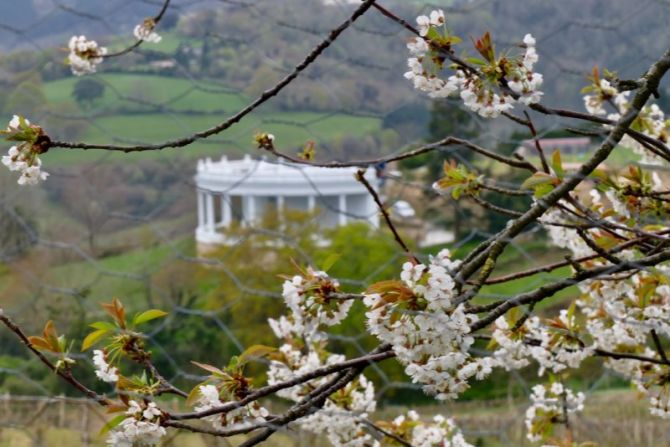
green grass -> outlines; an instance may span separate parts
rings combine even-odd
[[[221,92],[211,92],[194,89],[194,84],[190,80],[151,75],[106,74],[96,76],[114,89],[107,87],[104,97],[95,102],[91,109],[79,109],[81,116],[98,115],[78,140],[93,143],[109,144],[156,143],[179,138],[215,126],[244,107],[250,100],[243,95]],[[292,151],[303,145],[307,140],[330,141],[345,137],[362,137],[380,129],[380,119],[339,114],[308,112],[279,112],[260,108],[220,135],[189,145],[187,149],[171,150],[192,158],[206,156],[218,157],[223,154],[240,154],[254,151],[253,134],[259,131],[274,133],[280,149]],[[98,161],[103,157],[108,161],[132,162],[142,159],[162,157],[161,153],[153,151],[134,154],[112,154],[95,151],[75,151],[54,150],[44,156],[45,162],[52,166]],[[55,106],[78,107],[70,96],[76,79],[69,78],[46,83],[44,89],[48,102]],[[151,103],[167,103],[176,111],[158,113],[134,102],[119,98],[115,92]],[[192,110],[217,113],[201,114],[185,113]],[[203,83],[206,88],[220,88],[211,84]],[[134,110],[130,115],[121,110]]]
[[[49,269],[44,275],[44,282],[55,287],[72,288],[78,290],[86,290],[87,294],[97,301],[117,296],[128,302],[135,302],[142,297],[146,290],[144,282],[134,276],[150,275],[160,270],[163,265],[178,254],[193,254],[193,245],[192,238],[188,237],[174,242],[172,246],[162,245],[130,251],[118,256],[112,256],[93,262],[84,261],[71,263]]]
[[[632,164],[640,162],[641,156],[635,153],[632,149],[620,145],[615,148],[607,159],[604,164],[610,168],[616,169],[620,169]],[[572,163],[584,163],[592,156],[595,149],[583,153],[577,154],[570,154],[562,153],[561,156],[563,164]],[[537,166],[540,166],[540,159],[534,153],[526,157],[529,161]],[[546,155],[550,157],[551,153]]]
[[[104,301],[116,296],[128,303],[134,303],[140,307],[146,305],[145,298],[147,290],[145,277],[149,277],[162,269],[166,263],[176,258],[178,254],[192,256],[195,252],[193,237],[185,237],[173,241],[171,245],[160,245],[139,248],[135,250],[93,261],[85,260],[67,263],[53,267],[41,273],[41,281],[48,286],[79,291],[82,295],[90,298],[95,302]],[[11,284],[12,278],[6,274],[0,274],[0,291]]]
[[[309,112],[286,112],[279,114],[266,114],[249,117],[219,136],[191,145],[186,149],[172,149],[190,158],[206,156],[220,156],[226,154],[256,153],[252,136],[259,131],[274,133],[279,148],[291,151],[303,145],[307,140],[328,141],[346,136],[361,137],[380,128],[379,119],[358,117],[341,114],[328,116]],[[220,116],[201,116],[158,114],[144,114],[127,116],[118,115],[96,119],[96,127],[90,127],[80,139],[90,143],[113,143],[116,136],[139,143],[155,143],[178,138],[199,131],[207,129],[217,124],[225,118]],[[153,159],[164,156],[159,152],[153,151],[129,154],[117,153],[111,155],[93,151],[54,150],[44,155],[44,162],[53,166],[95,161],[104,154],[108,160],[131,162],[142,159]]]
[[[243,107],[249,100],[243,94],[228,92],[222,87],[210,82],[203,82],[181,78],[152,75],[120,74],[97,74],[91,78],[101,81],[106,87],[104,96],[93,102],[90,110],[82,110],[82,113],[97,113],[121,108],[136,110],[148,110],[147,106],[139,104],[132,100],[146,101],[150,104],[163,105],[179,111],[194,110],[203,112],[220,111],[233,112]],[[70,77],[45,83],[43,88],[47,101],[51,104],[75,104],[72,94],[75,85],[81,78]],[[133,98],[129,100],[123,98]]]

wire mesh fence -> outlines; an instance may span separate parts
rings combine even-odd
[[[0,174],[0,307],[33,334],[39,332],[45,320],[52,319],[71,336],[82,336],[88,323],[104,314],[97,303],[119,296],[130,309],[162,308],[170,317],[152,327],[147,340],[157,365],[169,380],[193,387],[203,376],[190,360],[221,364],[253,343],[277,344],[266,320],[283,314],[280,274],[294,274],[293,263],[320,266],[333,251],[342,256],[331,272],[347,290],[358,291],[376,280],[394,277],[407,256],[396,245],[390,232],[361,223],[328,229],[318,222],[327,205],[310,212],[296,212],[282,223],[271,211],[253,225],[239,228],[235,242],[199,252],[194,239],[197,219],[196,168],[199,158],[262,156],[253,146],[254,132],[271,132],[283,149],[297,153],[312,139],[318,159],[348,161],[398,152],[430,138],[431,102],[419,96],[404,79],[406,33],[380,15],[363,16],[324,56],[277,97],[228,130],[186,148],[136,154],[67,150],[45,154],[44,162],[52,176],[47,187],[29,190],[16,187],[10,175]],[[8,20],[0,18],[0,102],[7,117],[20,112],[43,124],[55,138],[130,144],[154,143],[209,128],[237,111],[282,77],[355,6],[343,2],[255,0],[173,1],[158,45],[141,47],[123,59],[106,61],[94,76],[74,79],[63,62],[63,48],[70,34],[87,33],[115,49],[128,45],[131,26],[157,10],[162,1],[74,1],[36,0],[32,2],[0,1]],[[521,22],[537,37],[543,73],[555,85],[547,94],[547,101],[581,108],[578,92],[593,64],[609,66],[633,78],[663,50],[669,3],[659,0],[638,3],[597,1],[537,2],[472,1],[396,2],[396,9],[409,19],[432,6],[444,8],[453,27],[473,36],[490,28],[501,42],[518,42]],[[9,334],[0,333],[0,389],[8,393],[0,402],[0,445],[22,445],[7,436],[20,436],[30,445],[52,445],[35,426],[74,430],[81,445],[95,445],[103,417],[87,400],[48,397],[68,391],[26,355]],[[423,260],[446,244],[460,255],[504,225],[474,204],[457,204],[429,188],[435,171],[395,164],[379,167],[379,190],[396,223]],[[525,445],[522,422],[528,388],[538,379],[528,374],[499,374],[490,386],[474,387],[468,401],[434,408],[455,415],[464,431],[485,445]],[[669,428],[661,422],[647,423],[633,398],[610,388],[622,386],[619,379],[594,367],[581,376],[579,385],[607,416],[577,422],[578,428],[600,438],[602,445],[662,445]],[[372,365],[382,413],[428,403],[419,386],[408,382],[399,365]],[[499,267],[502,272],[561,258],[563,253],[547,251],[540,227],[529,227],[509,248]],[[511,153],[530,135],[512,134],[506,126],[474,119],[454,129],[466,133],[474,143]],[[362,305],[349,322],[332,334],[330,344],[352,357],[367,354],[376,342],[365,332]],[[546,273],[508,286],[484,288],[481,299],[495,300],[534,289],[554,276]],[[544,117],[539,136],[552,136],[567,126],[561,117]],[[480,169],[489,169],[458,150],[445,147],[439,153]],[[277,445],[314,443],[306,435],[287,432]],[[410,203],[414,215],[402,215],[397,203]],[[636,420],[632,430],[622,430],[620,419]],[[511,175],[502,183],[517,187],[522,180]],[[326,247],[315,242],[315,233],[331,241]],[[544,312],[561,306],[560,296]],[[186,445],[177,440],[167,440],[165,445]],[[87,354],[75,357],[90,366]],[[653,37],[642,30],[655,29]]]

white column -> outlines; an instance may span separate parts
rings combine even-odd
[[[247,196],[243,197],[244,205],[245,203],[244,210],[244,220],[246,224],[252,224],[255,219],[256,215],[256,203],[255,198],[252,194]]]
[[[308,200],[308,210],[309,212],[313,212],[315,209],[316,205],[315,196],[310,194],[307,198]]]
[[[341,226],[346,225],[347,221],[347,216],[345,213],[347,212],[346,201],[346,195],[342,194],[343,195],[339,195],[339,203],[338,207],[339,213],[338,217],[339,219],[339,225]]]
[[[197,202],[198,224],[198,228],[200,228],[204,227],[205,221],[205,208],[204,193],[201,191],[197,191]]]
[[[278,218],[280,222],[283,222],[284,210],[285,204],[285,200],[284,196],[277,196],[277,212]]]
[[[367,193],[366,202],[369,218],[368,217],[369,221],[375,228],[379,228],[380,220],[380,211],[377,205],[372,197]]]
[[[226,194],[221,197],[222,215],[222,222],[221,222],[224,227],[229,227],[231,223],[232,219],[232,215],[231,196]]]
[[[215,225],[215,217],[214,198],[213,194],[208,192],[206,195],[206,225],[209,232],[214,231]]]

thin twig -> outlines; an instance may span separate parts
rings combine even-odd
[[[365,167],[374,165],[385,164],[415,157],[445,147],[454,145],[458,146],[462,146],[488,158],[502,163],[511,167],[525,169],[535,173],[536,169],[530,162],[524,160],[520,160],[502,155],[466,140],[450,136],[443,139],[417,148],[403,153],[381,157],[375,159],[344,162],[334,161],[325,162],[309,161],[282,152],[273,147],[266,150],[278,157],[297,164],[317,167],[332,168],[336,168]]]
[[[145,41],[144,39],[140,39],[128,47],[124,49],[117,52],[104,55],[101,57],[106,59],[121,56],[131,52],[143,44]],[[155,16],[152,19],[155,25],[159,23],[167,10],[171,0],[165,0],[159,13]]]
[[[363,184],[373,198],[384,218],[388,226],[392,232],[396,241],[401,247],[412,261],[416,264],[421,264],[417,257],[413,254],[402,238],[399,234],[378,194],[374,187],[373,188],[365,177],[365,171],[360,170],[357,172],[356,179]]]
[[[530,131],[532,135],[535,147],[539,155],[541,161],[542,167],[545,173],[550,173],[549,165],[548,165],[544,151],[540,143],[536,129],[528,113],[524,109],[523,113],[526,118],[526,124]]]
[[[380,427],[376,424],[369,420],[366,419],[362,422],[367,425],[371,428],[383,435],[394,440],[397,443],[406,447],[413,447],[411,443],[408,442],[404,439],[399,436]]]
[[[75,378],[67,367],[63,368],[58,368],[41,352],[29,341],[28,337],[19,326],[14,323],[11,319],[4,314],[2,309],[0,309],[0,320],[9,330],[13,332],[26,347],[44,364],[51,370],[83,394],[94,401],[103,406],[107,406],[111,404],[110,400],[85,386]]]
[[[667,356],[663,347],[659,336],[655,329],[651,329],[651,335],[655,346],[658,353],[661,358],[665,363],[669,363],[668,360]]]

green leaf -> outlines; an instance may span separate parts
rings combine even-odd
[[[104,329],[100,329],[102,330],[97,330],[89,334],[83,341],[81,350],[84,351],[88,350],[92,346],[96,343],[106,335],[107,335],[109,331]]]
[[[323,262],[322,269],[325,273],[326,272],[338,261],[341,256],[341,254],[337,253],[331,253],[326,260]]]
[[[112,331],[116,330],[117,327],[113,324],[108,322],[100,321],[99,322],[95,322],[89,325],[89,327],[99,330],[103,330]]]
[[[472,57],[468,57],[464,60],[467,62],[471,64],[478,65],[487,65],[487,62],[481,59],[482,58]]]
[[[569,308],[568,309],[567,314],[567,318],[568,322],[570,322],[574,316],[576,309],[576,301],[573,301]]]
[[[168,313],[158,309],[151,309],[139,314],[134,318],[133,323],[134,325],[138,325],[155,319],[165,317]]]
[[[434,27],[430,27],[426,36],[428,39],[433,40],[438,40],[442,37],[438,30]]]
[[[230,371],[237,367],[240,363],[240,358],[237,356],[232,356],[229,361],[228,365],[227,366],[227,370]]]
[[[556,150],[552,155],[552,167],[558,178],[561,180],[564,178],[564,171],[562,165],[561,155],[559,150]]]
[[[254,359],[259,359],[265,357],[270,354],[276,351],[276,348],[271,347],[263,345],[253,345],[245,350],[242,354],[239,355],[239,363],[246,363]]]
[[[191,363],[211,373],[220,377],[228,375],[225,372],[218,368],[211,365],[199,363],[200,362],[191,361]]]
[[[545,184],[538,185],[535,189],[535,191],[534,195],[536,198],[540,198],[548,194],[552,191],[553,191],[554,187],[553,185],[549,183],[545,183]]]
[[[549,184],[553,181],[553,177],[543,172],[535,172],[532,176],[525,180],[521,186],[522,189],[534,189],[538,186],[544,184]]]
[[[493,350],[497,348],[498,346],[498,345],[497,341],[493,338],[491,338],[491,339],[487,345],[486,348],[488,350]]]
[[[462,40],[460,37],[453,35],[449,35],[446,40],[452,45],[457,44],[462,42]]]
[[[65,352],[67,347],[67,341],[65,337],[65,335],[62,335],[57,338],[57,340],[59,351],[60,352]]]
[[[26,120],[23,116],[19,115],[18,118],[19,118],[20,128],[24,130],[25,130],[30,128]]]
[[[99,436],[103,436],[105,435],[111,430],[117,426],[124,420],[129,416],[125,414],[121,414],[116,416],[107,422],[102,428],[99,433]]]

